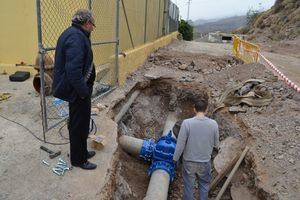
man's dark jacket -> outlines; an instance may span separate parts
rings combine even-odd
[[[93,59],[93,53],[91,47],[91,43],[89,38],[90,34],[81,28],[80,25],[72,24],[72,26],[65,30],[61,35],[58,40],[55,55],[55,63],[53,77],[53,96],[69,102],[74,102],[78,98],[83,98],[90,97],[93,85],[95,78],[95,71],[94,66],[91,75],[87,81],[85,81],[85,77],[89,70]]]

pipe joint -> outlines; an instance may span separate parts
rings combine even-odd
[[[173,181],[175,176],[175,164],[173,162],[171,163],[165,161],[153,160],[151,165],[148,171],[148,175],[151,176],[154,171],[158,170],[162,170],[166,171],[169,175],[170,177],[170,181]]]
[[[143,159],[147,161],[151,161],[152,159],[154,150],[156,145],[154,139],[145,139],[143,142],[143,144],[141,148],[140,155]]]
[[[152,163],[149,169],[148,174],[150,175],[156,170],[161,169],[166,171],[170,176],[170,180],[173,181],[175,174],[175,165],[173,161],[173,156],[175,151],[176,145],[176,140],[172,135],[172,131],[170,130],[168,134],[165,136],[163,136],[158,140],[154,150],[153,153]]]

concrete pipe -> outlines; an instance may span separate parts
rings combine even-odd
[[[52,82],[53,82],[52,78],[49,74],[45,73],[44,72],[45,86],[45,94],[46,96],[50,96],[52,93]],[[36,74],[33,80],[33,86],[35,90],[39,93],[40,93],[41,85],[41,76],[39,72],[38,74]]]
[[[172,130],[178,120],[176,116],[176,113],[174,112],[170,112],[167,117],[167,118],[164,128],[162,136],[165,136],[170,132],[168,131]],[[172,131],[172,137],[176,138],[174,134],[173,133]]]
[[[166,171],[159,169],[152,173],[151,177],[147,191],[146,196],[144,199],[145,200],[166,200],[168,196],[168,191],[170,182],[170,178],[169,174]]]
[[[46,96],[50,96],[52,93],[53,72],[54,68],[54,64],[53,60],[50,55],[48,55],[47,53],[43,55],[44,70],[45,88],[45,94]],[[33,86],[35,90],[39,93],[40,93],[41,85],[40,65],[40,62],[41,56],[39,53],[35,61],[35,65],[34,67],[38,72],[35,76],[33,80]]]
[[[134,156],[139,156],[140,154],[143,143],[143,140],[141,139],[136,138],[129,136],[124,135],[119,138],[119,144],[121,145],[122,149],[131,154],[136,155]]]

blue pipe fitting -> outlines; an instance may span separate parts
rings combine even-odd
[[[170,131],[166,136],[162,136],[157,142],[156,146],[154,148],[153,154],[152,163],[148,171],[148,175],[150,176],[155,170],[160,169],[165,170],[170,176],[170,180],[173,181],[175,174],[175,165],[173,161],[173,156],[175,151],[176,145],[176,139],[172,137],[172,132],[170,129]]]
[[[140,158],[141,156],[144,160],[148,161],[151,161],[153,156],[153,152],[155,148],[156,145],[154,139],[144,139],[142,147],[140,153]]]
[[[169,174],[171,183],[174,179],[175,175],[175,164],[173,163],[171,163],[163,161],[153,160],[151,165],[149,169],[148,170],[148,175],[151,176],[153,172],[160,169],[165,171]]]

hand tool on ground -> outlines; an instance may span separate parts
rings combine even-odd
[[[50,167],[50,165],[47,161],[43,160],[42,159],[42,163]]]
[[[40,150],[41,149],[47,152],[48,154],[49,152],[49,158],[52,159],[60,155],[61,153],[61,151],[59,151],[55,152],[49,149],[44,146],[40,146]]]

